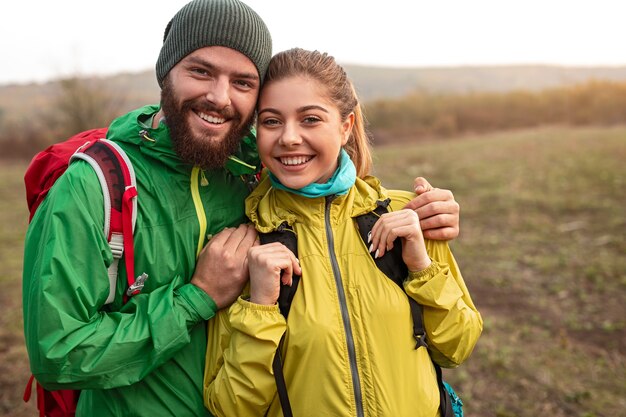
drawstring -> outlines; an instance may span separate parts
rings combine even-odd
[[[201,175],[201,179],[200,184],[202,186],[208,186],[209,184],[207,177],[206,179],[205,171],[201,169],[200,171]]]

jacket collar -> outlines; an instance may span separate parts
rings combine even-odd
[[[273,188],[265,170],[261,182],[246,200],[246,213],[259,232],[266,233],[274,231],[285,221],[290,225],[297,223],[322,222],[325,215],[326,197],[309,198]],[[377,178],[369,176],[363,179],[357,178],[355,184],[346,195],[335,196],[332,200],[331,212],[331,222],[337,222],[347,218],[352,218],[371,211],[377,207],[377,202],[387,199],[387,190],[383,188]]]

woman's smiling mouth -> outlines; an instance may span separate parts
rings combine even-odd
[[[313,156],[290,156],[288,157],[280,157],[278,158],[283,165],[293,166],[300,165],[304,164],[313,159]]]

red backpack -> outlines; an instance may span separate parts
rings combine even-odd
[[[24,176],[27,201],[30,214],[29,221],[57,179],[64,173],[71,161],[81,159],[89,163],[95,171],[99,179],[104,199],[104,231],[114,256],[114,261],[108,269],[110,291],[106,303],[111,303],[115,297],[118,265],[120,259],[124,255],[128,283],[129,287],[125,295],[125,300],[141,290],[148,275],[144,274],[134,279],[134,261],[133,234],[136,217],[137,194],[134,170],[125,152],[115,143],[105,139],[107,128],[101,128],[82,132],[62,142],[54,144],[35,155],[28,167]],[[37,382],[37,405],[40,417],[74,417],[80,390],[66,390],[48,391]],[[34,375],[30,376],[23,398],[26,403],[30,400]]]

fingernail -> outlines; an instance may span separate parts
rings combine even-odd
[[[421,185],[419,185],[415,188],[415,192],[423,192],[425,189],[425,187]]]
[[[375,258],[376,260],[379,256],[379,249],[377,249],[375,253],[374,259]]]
[[[369,231],[367,237],[368,235],[367,243],[370,243],[372,238],[371,237],[371,231]]]
[[[370,244],[369,249],[368,249],[370,253],[373,251],[373,244]]]

